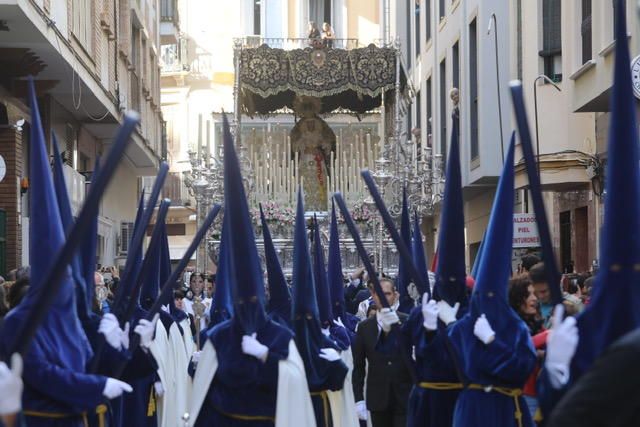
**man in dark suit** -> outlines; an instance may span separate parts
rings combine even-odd
[[[391,331],[392,324],[406,321],[408,315],[385,309],[377,311],[375,315],[359,323],[353,348],[353,359],[354,363],[353,378],[353,385],[358,415],[361,420],[366,420],[368,409],[371,413],[373,427],[406,427],[406,413],[407,403],[412,384],[407,358],[398,342],[400,330]],[[393,306],[399,296],[394,283],[388,279],[382,279],[380,285],[389,304]],[[377,307],[382,307],[379,297],[374,292],[372,296]],[[366,399],[364,395],[365,375],[366,373]]]

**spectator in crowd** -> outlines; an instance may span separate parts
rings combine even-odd
[[[589,304],[590,300],[591,291],[595,280],[594,276],[589,276],[584,282],[581,292],[581,297],[584,305],[586,306]]]
[[[533,254],[525,254],[521,259],[521,261],[522,273],[526,273],[530,271],[533,266],[537,264],[541,261],[539,257]]]
[[[408,316],[390,309],[379,309],[376,313],[359,324],[353,346],[353,386],[359,420],[367,420],[369,410],[373,427],[406,427],[406,412],[409,395],[412,385],[412,379],[404,350],[398,344],[400,330],[391,331],[392,325],[406,320]],[[388,279],[381,279],[381,287],[387,300],[391,306],[397,306],[398,294],[394,283]],[[382,307],[379,297],[373,292],[373,299],[376,307]],[[366,378],[366,397],[365,394],[365,376]]]
[[[577,278],[571,278],[573,279],[568,279],[567,283],[566,290],[563,295],[563,304],[565,307],[565,311],[568,315],[575,316],[584,309],[584,305],[581,298],[581,292],[580,288],[577,283]]]
[[[316,23],[314,21],[310,21],[309,24],[308,34],[308,38],[313,40],[316,39],[320,39],[321,35]]]
[[[551,316],[553,308],[553,304],[551,302],[551,295],[548,282],[547,281],[543,262],[539,262],[532,267],[529,272],[529,277],[533,286],[534,291],[539,303],[539,309],[543,322],[543,326],[548,330],[550,326]]]
[[[201,331],[207,328],[209,312],[212,300],[204,292],[206,279],[204,273],[194,272],[190,278],[190,289],[186,299],[183,300],[184,306],[184,311],[188,314],[192,315],[194,318],[199,317],[194,308],[195,303],[204,305],[203,313],[200,317],[200,326],[199,330]]]
[[[112,312],[108,298],[109,291],[105,284],[104,276],[98,272],[94,272],[95,290],[95,294],[97,298],[99,311],[98,314],[101,315]]]
[[[523,394],[531,415],[533,420],[539,405],[536,396],[536,381],[540,368],[541,363],[544,359],[546,343],[548,332],[544,327],[541,317],[538,311],[538,301],[535,293],[534,288],[528,275],[524,274],[515,277],[510,280],[509,291],[509,304],[525,323],[528,327],[531,335],[538,359],[538,362],[534,370],[529,377],[523,389]]]
[[[364,267],[360,267],[349,276],[349,280],[345,290],[345,302],[347,306],[347,311],[354,315],[357,313],[358,307],[358,303],[355,302],[356,296],[359,292],[363,290],[367,290],[365,277],[366,275]]]
[[[10,310],[18,306],[26,294],[28,290],[29,286],[29,277],[24,277],[14,282],[14,283],[9,289],[7,296],[7,300]]]
[[[22,278],[29,278],[30,276],[30,266],[22,266],[16,270],[15,279],[18,280]]]
[[[335,38],[335,34],[330,24],[326,22],[324,22],[322,28],[322,37],[324,46],[328,48],[333,48]]]
[[[5,316],[9,309],[7,305],[4,286],[0,285],[0,321],[1,323],[1,319]]]
[[[185,312],[189,318],[190,322],[191,335],[195,337],[196,332],[195,325],[195,320],[192,314],[186,313],[185,306],[184,302],[185,298],[185,292],[180,289],[176,289],[174,292],[174,301],[175,307],[179,310]]]

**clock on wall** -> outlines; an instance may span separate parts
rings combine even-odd
[[[0,182],[3,180],[6,175],[6,164],[3,157],[0,154]]]
[[[640,100],[640,54],[632,60],[631,64],[631,68],[632,82],[634,94]]]

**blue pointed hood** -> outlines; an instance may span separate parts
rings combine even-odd
[[[226,114],[223,118],[224,154],[224,185],[225,217],[228,217],[228,228],[230,232],[230,237],[228,241],[229,257],[229,282],[233,292],[234,306],[234,320],[240,324],[247,335],[256,331],[266,320],[263,276],[256,246],[254,233],[239,163],[230,131]]]
[[[28,82],[31,116],[29,161],[30,171],[30,194],[29,251],[31,265],[30,284],[27,294],[19,306],[11,312],[7,319],[14,316],[18,319],[28,314],[39,292],[48,284],[43,281],[46,273],[54,259],[54,254],[61,250],[65,239],[65,235],[50,168],[48,155],[32,78]],[[47,314],[43,323],[38,330],[35,339],[46,345],[40,346],[49,363],[78,372],[85,372],[87,360],[93,355],[88,341],[79,321],[76,310],[75,287],[69,274],[63,281]]]
[[[442,205],[438,244],[439,257],[437,267],[434,289],[434,299],[439,300],[445,300],[448,304],[453,305],[457,302],[463,304],[466,299],[465,237],[464,232],[465,225],[460,162],[460,153],[458,137],[458,122],[454,119],[446,173],[444,195]]]
[[[308,242],[306,223],[304,212],[304,204],[302,191],[299,187],[294,233],[293,266],[292,278],[293,284],[293,313],[294,319],[301,317],[312,318],[319,322],[319,311],[315,289],[314,277]]]
[[[131,294],[135,285],[133,282],[139,271],[142,265],[142,248],[132,248],[131,245],[132,241],[137,229],[141,227],[141,223],[144,210],[145,189],[143,187],[140,197],[133,226],[133,231],[130,237],[126,263],[128,268],[130,263],[130,277],[123,277],[120,281],[117,293],[127,296]],[[122,302],[123,307],[114,307],[118,316],[120,310],[125,310],[124,305],[128,305],[129,301],[126,296]]]
[[[58,144],[55,134],[52,134],[53,158],[53,181],[59,209],[60,218],[66,235],[73,225],[74,221],[70,201],[67,190],[64,175],[64,169],[62,159],[59,151]],[[80,249],[72,259],[71,268],[71,276],[75,284],[76,296],[77,310],[79,318],[84,322],[91,314],[91,304],[87,302],[87,291],[88,285],[83,274],[82,253]],[[93,285],[93,276],[91,283]]]
[[[596,277],[590,303],[578,319],[580,338],[577,352],[573,362],[575,374],[579,375],[591,366],[594,359],[619,337],[640,326],[640,293],[637,288],[640,278],[640,196],[639,145],[636,105],[633,93],[626,23],[626,8],[623,1],[617,1],[617,17],[614,76],[610,105],[611,111],[608,140],[605,210],[600,243],[600,268]]]
[[[521,320],[508,304],[508,283],[511,276],[511,267],[513,228],[514,194],[514,155],[515,135],[512,134],[510,145],[505,159],[504,168],[498,184],[485,237],[485,250],[480,263],[473,293],[471,299],[471,315],[474,319],[484,313],[492,327],[500,337],[510,336],[508,331],[512,331],[514,326]]]
[[[340,242],[334,202],[332,198],[332,204],[330,230],[329,251],[328,258],[327,275],[331,297],[333,314],[335,319],[340,318],[344,320],[346,308],[345,307],[344,285],[340,249]]]
[[[171,262],[171,258],[169,246],[168,235],[165,221],[156,225],[161,226],[160,237],[160,241],[159,258],[160,262],[159,267],[159,285],[162,286],[170,278],[172,270]],[[179,322],[189,317],[184,311],[177,308],[175,304],[175,298],[172,296],[169,300],[169,312],[175,321]]]
[[[95,291],[95,280],[96,262],[98,238],[98,214],[93,219],[89,230],[81,246],[81,254],[82,274],[84,278],[85,287],[84,294],[88,310],[91,310],[93,303]],[[96,179],[99,173],[99,160],[97,157],[91,179],[91,183]]]
[[[268,313],[271,315],[277,315],[280,320],[290,323],[292,312],[292,306],[291,295],[275,249],[270,231],[262,209],[262,205],[260,205],[261,224],[264,243],[265,258],[268,281],[269,293]]]
[[[313,253],[314,279],[319,312],[319,319],[323,328],[331,327],[333,319],[330,294],[325,265],[324,251],[321,240],[317,219],[314,214],[313,226],[314,236],[314,249]]]
[[[163,199],[158,208],[156,220],[149,245],[145,254],[144,260],[141,266],[140,276],[137,281],[142,280],[139,297],[140,304],[144,310],[149,310],[158,298],[160,293],[160,289],[171,274],[170,263],[168,267],[164,261],[163,246],[167,240],[165,223],[166,217],[170,203],[169,199]],[[171,296],[170,301],[174,300]],[[167,266],[169,270],[167,275]]]
[[[400,302],[398,310],[405,313],[409,313],[413,307],[413,301],[408,293],[408,286],[411,281],[410,268],[406,265],[407,260],[399,256],[398,273],[396,283],[399,294]],[[407,197],[406,188],[403,188],[402,207],[400,229],[400,235],[405,245],[409,248],[411,245],[411,222]]]
[[[478,249],[470,275],[471,277],[475,279],[483,252],[485,235],[484,233]]]
[[[218,263],[216,273],[216,284],[209,315],[210,318],[209,327],[210,328],[229,319],[233,316],[233,304],[229,280],[229,257],[227,243],[226,243],[229,238],[227,215],[225,215],[223,220],[221,237],[219,247]]]
[[[422,235],[420,227],[420,220],[418,217],[417,212],[414,212],[414,225],[412,245],[411,247],[413,260],[416,268],[421,276],[425,285],[429,287],[432,286],[430,282],[427,261],[422,240]],[[428,291],[431,296],[433,290],[429,289],[418,289],[420,295]]]
[[[296,345],[303,361],[310,391],[315,391],[326,389],[325,385],[332,372],[330,363],[319,357],[320,349],[328,347],[338,349],[335,343],[323,335],[319,318],[319,312],[317,302],[312,263],[309,250],[302,189],[298,189],[298,196],[294,234],[293,263],[293,317],[292,322]]]

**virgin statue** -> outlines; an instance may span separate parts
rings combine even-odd
[[[295,111],[300,117],[290,133],[292,156],[297,152],[299,157],[297,176],[302,177],[303,188],[305,196],[305,206],[308,211],[327,211],[328,185],[330,154],[336,148],[336,136],[327,123],[318,116],[320,109],[320,100],[313,97],[304,96],[296,98],[294,105]]]

